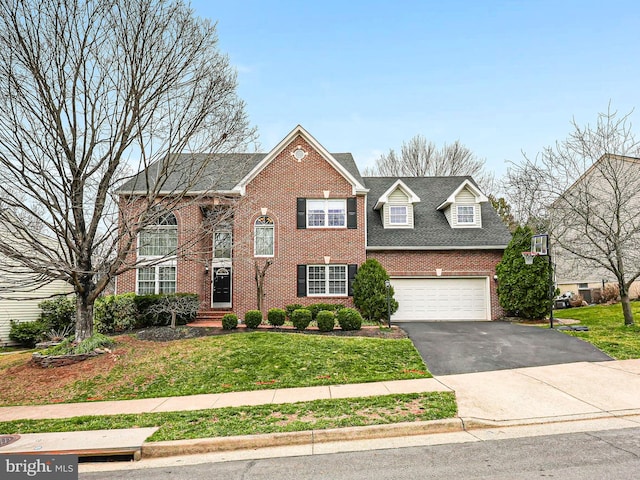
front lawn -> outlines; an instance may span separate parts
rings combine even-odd
[[[457,409],[454,394],[449,392],[432,392],[415,394],[389,395],[376,397],[322,400],[289,404],[276,404],[191,411],[103,416],[88,416],[54,420],[22,420],[10,422],[0,422],[0,434],[17,434],[148,427],[160,426],[159,430],[147,440],[160,441],[297,431],[432,420],[455,417]]]
[[[569,334],[587,341],[612,357],[619,360],[635,358],[640,358],[640,302],[631,302],[632,308],[636,324],[631,326],[625,326],[621,304],[609,305],[596,305],[584,307],[564,309],[554,311],[555,318],[569,318],[579,320],[581,325],[589,326],[589,331],[583,332],[564,331]]]
[[[134,336],[116,336],[117,345],[113,352],[74,365],[52,369],[41,369],[29,364],[30,354],[0,355],[0,405],[39,404],[177,396],[223,392],[368,382],[430,377],[426,367],[409,339],[346,338],[269,332],[255,332],[164,342],[141,341]]]

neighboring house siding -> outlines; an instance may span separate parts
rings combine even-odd
[[[41,311],[38,304],[45,299],[54,295],[72,291],[71,288],[67,283],[60,281],[55,281],[33,292],[28,292],[11,295],[21,298],[16,300],[6,299],[0,300],[0,346],[15,343],[9,339],[10,325],[10,320],[16,320],[22,322],[34,321],[38,319]]]
[[[491,320],[501,319],[505,314],[498,301],[497,285],[493,278],[495,274],[495,268],[502,258],[503,252],[499,250],[452,250],[450,251],[369,251],[366,257],[378,260],[392,277],[437,277],[437,269],[442,269],[441,277],[488,277],[490,286]]]
[[[324,199],[324,191],[329,191],[328,199],[342,199],[353,198],[352,187],[337,171],[302,138],[298,137],[291,142],[247,187],[243,204],[234,220],[235,230],[233,309],[242,318],[247,310],[255,309],[257,305],[254,260],[261,268],[267,259],[253,257],[253,224],[263,208],[267,208],[267,215],[273,216],[275,223],[275,247],[273,263],[267,270],[264,283],[264,310],[296,303],[306,305],[319,302],[338,303],[353,306],[352,297],[297,297],[296,265],[325,265],[324,256],[330,257],[330,264],[362,264],[365,260],[365,197],[357,196],[357,228],[297,228],[297,198]],[[291,154],[297,146],[301,146],[308,154],[301,162],[297,162]]]

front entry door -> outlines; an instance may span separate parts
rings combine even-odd
[[[213,267],[213,295],[212,302],[214,307],[231,307],[231,267]]]

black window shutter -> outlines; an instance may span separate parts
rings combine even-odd
[[[357,198],[347,198],[347,228],[352,229],[357,229]]]
[[[357,272],[358,266],[357,264],[352,264],[348,265],[348,296],[353,296],[353,283]]]
[[[297,297],[307,297],[307,291],[306,272],[307,270],[306,265],[297,265]]]
[[[297,229],[306,229],[306,198],[297,198]]]

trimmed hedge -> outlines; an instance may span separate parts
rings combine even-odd
[[[308,309],[312,314],[312,320],[316,320],[317,316],[320,311],[327,311],[336,312],[341,309],[345,306],[342,304],[316,303],[305,307],[304,308]]]
[[[316,319],[317,325],[319,330],[323,332],[328,332],[332,331],[335,327],[335,313],[332,311],[322,310],[317,313]]]
[[[312,316],[311,312],[307,309],[297,309],[293,311],[291,316],[291,320],[295,328],[300,331],[304,330],[308,327],[312,320]]]
[[[225,330],[231,330],[237,328],[238,324],[238,319],[237,315],[232,313],[227,313],[229,314],[225,314],[222,318],[222,328]]]
[[[289,320],[291,320],[293,312],[298,309],[302,309],[306,307],[300,304],[291,304],[286,306],[285,307],[286,315]]]
[[[128,331],[139,327],[139,317],[135,301],[136,293],[126,293],[118,295],[110,295],[98,298],[95,303],[94,310],[94,327],[98,333],[107,334]]]
[[[267,318],[268,323],[274,327],[278,327],[282,326],[285,322],[286,318],[286,314],[285,310],[277,308],[273,308],[268,311]]]
[[[337,314],[337,319],[341,329],[346,331],[353,330],[360,330],[362,325],[363,320],[361,314],[357,310],[350,308],[344,308],[339,310]]]
[[[75,332],[76,316],[76,306],[75,297],[69,296],[61,296],[48,300],[44,300],[37,305],[41,310],[40,319],[48,325],[48,330],[61,331],[71,329],[70,333]]]
[[[261,324],[263,319],[262,316],[262,312],[258,310],[250,310],[245,313],[245,324],[247,328],[256,329]]]
[[[170,307],[166,305],[165,298],[186,298],[197,305],[199,304],[199,298],[197,294],[185,293],[149,295],[137,295],[133,293],[126,293],[117,295],[110,295],[99,298],[95,303],[94,316],[94,326],[99,333],[116,333],[154,326],[167,326],[171,324],[171,316]],[[197,308],[191,309],[189,314],[177,312],[176,325],[183,325],[193,320],[197,314]]]

